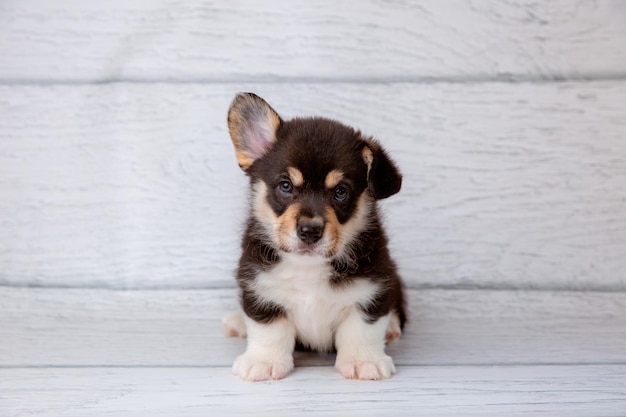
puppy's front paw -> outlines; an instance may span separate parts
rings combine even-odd
[[[379,354],[375,354],[362,358],[357,355],[353,356],[338,355],[335,366],[345,378],[351,379],[370,380],[377,380],[389,378],[396,372],[396,370],[391,357],[383,353]]]
[[[280,356],[255,354],[246,352],[237,358],[233,366],[233,374],[240,376],[243,380],[253,381],[276,380],[281,379],[288,375],[294,367],[293,358],[289,356],[284,357]]]

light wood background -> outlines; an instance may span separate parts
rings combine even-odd
[[[0,2],[0,416],[212,416],[216,415],[511,416],[625,416],[626,406],[626,2],[619,0],[432,0],[420,1],[384,0],[204,1],[196,0],[6,0]],[[408,287],[410,319],[401,340],[388,348],[399,370],[392,379],[376,382],[346,381],[332,367],[333,355],[296,354],[296,369],[286,380],[252,384],[231,375],[230,364],[245,348],[244,340],[222,337],[220,318],[238,305],[233,276],[246,209],[246,179],[237,166],[226,128],[226,111],[238,91],[254,91],[267,99],[283,116],[314,115],[336,118],[380,139],[398,163],[405,177],[402,192],[383,203],[392,249]]]
[[[232,287],[241,229],[246,209],[246,180],[236,165],[224,119],[230,101],[237,91],[252,90],[265,97],[283,116],[318,115],[340,119],[383,141],[406,176],[402,192],[384,203],[392,249],[409,288],[492,288],[625,290],[626,282],[626,3],[619,1],[427,1],[423,2],[383,1],[204,2],[196,1],[20,1],[0,4],[0,285],[13,286],[167,289]]]

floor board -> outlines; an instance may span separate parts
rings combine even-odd
[[[391,380],[368,382],[344,380],[333,367],[333,355],[298,354],[295,371],[283,381],[247,384],[231,374],[231,361],[245,348],[245,341],[222,336],[220,318],[237,304],[234,289],[200,290],[117,291],[90,289],[48,289],[0,287],[0,417],[8,416],[152,416],[262,415],[283,416],[304,415],[328,416],[347,415],[454,416],[463,415],[622,416],[626,415],[626,293],[458,290],[410,290],[411,321],[402,339],[388,349],[397,364],[398,372]]]
[[[131,416],[144,417],[248,415],[271,416],[315,415],[320,416],[354,415],[365,416],[459,416],[518,416],[623,416],[626,410],[626,365],[589,365],[585,366],[500,366],[400,367],[397,375],[390,380],[371,382],[343,380],[332,367],[299,368],[285,380],[261,383],[244,382],[233,376],[228,368],[54,368],[0,369],[0,414],[7,417],[18,416]]]
[[[85,289],[0,288],[0,330],[0,366],[229,366],[245,346],[245,340],[223,337],[220,319],[237,305],[235,289],[199,290],[120,291]],[[626,364],[626,293],[457,290],[410,290],[409,295],[410,321],[402,338],[387,349],[399,365],[561,364]],[[297,365],[330,365],[334,358],[308,354],[297,357]]]

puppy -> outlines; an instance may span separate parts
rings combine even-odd
[[[393,361],[385,352],[385,345],[399,338],[406,319],[402,284],[387,248],[387,240],[378,213],[377,200],[386,198],[400,191],[402,174],[377,142],[336,121],[320,118],[297,118],[285,121],[261,98],[249,92],[236,95],[228,114],[228,126],[239,166],[250,178],[250,212],[242,243],[242,252],[237,273],[242,310],[224,319],[225,332],[231,336],[247,337],[247,349],[234,363],[233,372],[245,380],[256,381],[283,378],[294,368],[293,351],[296,346],[320,352],[336,351],[336,367],[345,378],[372,380],[388,378],[395,372]]]

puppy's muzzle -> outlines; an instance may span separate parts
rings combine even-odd
[[[323,235],[324,225],[322,221],[323,220],[306,218],[301,218],[297,224],[297,234],[299,239],[304,243],[309,244],[313,244],[317,242],[321,239]]]

